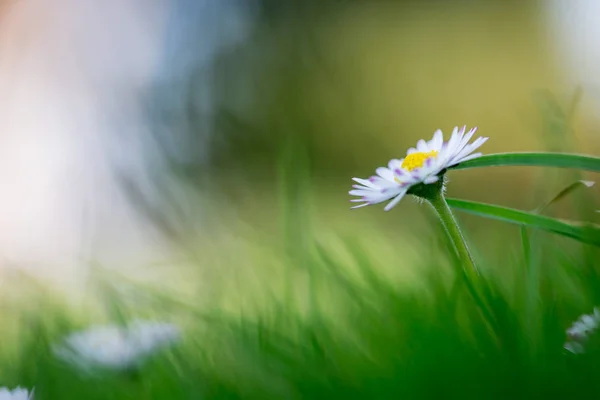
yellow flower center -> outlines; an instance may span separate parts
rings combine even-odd
[[[417,168],[422,168],[426,160],[433,157],[434,158],[438,156],[438,151],[434,151],[429,152],[425,153],[426,152],[417,152],[407,155],[403,162],[401,166],[409,172]]]

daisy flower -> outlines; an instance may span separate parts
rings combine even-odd
[[[115,370],[127,370],[138,366],[145,357],[177,341],[180,335],[179,329],[173,324],[135,320],[126,327],[114,326],[97,326],[84,331],[72,334],[65,339],[61,345],[56,346],[54,350],[57,357],[76,366],[86,372],[96,368],[103,368]]]
[[[0,388],[0,400],[33,400],[33,391],[30,392],[26,389],[18,387],[12,390],[12,391],[8,389],[3,387],[4,388]]]
[[[576,321],[573,324],[567,331],[567,337],[568,339],[564,346],[565,349],[573,353],[581,353],[585,352],[585,346],[593,333],[595,333],[600,325],[600,311],[598,308],[594,308],[593,314],[587,315],[583,315]]]
[[[359,198],[350,201],[363,203],[351,208],[357,208],[392,200],[383,210],[389,211],[407,194],[419,195],[425,185],[437,184],[443,187],[443,177],[447,169],[462,162],[481,156],[481,153],[472,153],[487,141],[488,137],[479,137],[471,143],[469,142],[476,132],[477,128],[473,128],[466,132],[466,126],[460,129],[455,127],[449,140],[445,141],[441,130],[437,130],[430,141],[419,140],[415,148],[408,149],[406,156],[401,159],[392,159],[386,167],[377,168],[376,175],[368,179],[352,178],[359,185],[353,185],[354,189],[348,193]]]

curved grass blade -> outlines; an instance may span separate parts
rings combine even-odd
[[[600,172],[600,157],[586,155],[567,153],[531,152],[502,153],[485,155],[471,160],[466,161],[448,169],[466,169],[483,167],[504,166],[533,166],[580,169],[595,172]]]
[[[536,328],[536,318],[540,315],[539,310],[541,266],[539,256],[532,246],[532,242],[537,238],[534,236],[530,237],[527,226],[522,225],[520,229],[521,237],[521,241],[524,253],[524,259],[527,267],[526,270],[525,312],[527,313],[528,329],[530,332],[534,332]],[[596,182],[590,181],[578,180],[563,189],[550,199],[543,203],[531,212],[535,214],[541,214],[552,205],[580,188],[592,188]]]
[[[542,213],[547,208],[553,204],[559,201],[571,193],[580,188],[591,188],[595,185],[594,181],[579,180],[568,186],[551,199],[534,210],[533,212],[538,213]]]
[[[596,183],[592,181],[578,180],[565,188],[551,199],[542,204],[532,211],[532,213],[541,214],[550,206],[580,188],[592,188]],[[521,227],[521,239],[524,252],[524,257],[530,268],[531,269],[533,263],[531,249],[531,242],[527,230],[527,226],[523,225]]]
[[[556,233],[586,243],[600,246],[600,227],[588,224],[589,225],[578,224],[568,221],[560,220],[535,214],[530,212],[499,206],[488,204],[450,198],[446,200],[451,208],[477,215],[507,222],[519,225],[523,225]]]

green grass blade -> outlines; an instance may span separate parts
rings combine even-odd
[[[537,329],[538,323],[535,319],[540,315],[539,310],[540,305],[539,302],[541,298],[540,293],[540,282],[542,273],[538,255],[531,245],[536,236],[530,237],[527,226],[521,225],[521,240],[524,253],[524,259],[527,266],[526,273],[526,294],[525,307],[527,315],[526,324],[527,322],[529,332],[533,332]],[[555,195],[550,199],[546,201],[532,211],[535,214],[543,214],[550,206],[566,197],[580,188],[592,188],[596,182],[590,181],[578,180],[569,185]]]
[[[532,256],[531,239],[527,230],[527,226],[522,225],[520,229],[521,244],[524,252],[523,257],[526,264],[531,268],[532,262]]]
[[[538,152],[518,152],[514,153],[502,153],[485,155],[471,160],[466,161],[448,169],[466,169],[483,167],[504,166],[533,166],[580,169],[595,172],[600,172],[600,157],[596,157],[587,155],[564,153]]]
[[[595,184],[595,182],[591,181],[582,180],[578,180],[565,188],[556,195],[551,199],[544,203],[534,210],[534,212],[539,213],[543,213],[548,207],[562,199],[576,190],[580,188],[592,188]]]
[[[534,214],[530,212],[494,205],[457,199],[447,199],[448,203],[452,208],[473,214],[507,222],[515,224],[528,226],[548,231],[572,238],[582,242],[595,245],[600,246],[600,228],[594,225],[583,226],[575,223]]]

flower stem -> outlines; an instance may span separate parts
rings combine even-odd
[[[468,289],[484,315],[488,322],[494,326],[494,319],[478,292],[475,283],[480,279],[480,273],[475,263],[457,222],[450,208],[447,203],[441,189],[429,193],[427,199],[437,213],[448,236],[462,264],[460,273],[463,277]]]
[[[472,281],[478,278],[480,274],[471,255],[461,231],[455,218],[443,195],[441,189],[428,199],[430,203],[437,213],[447,234],[451,241],[456,252],[463,264],[463,268],[464,272],[471,282]]]

